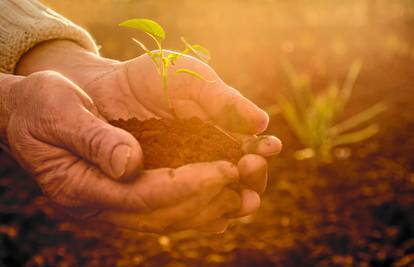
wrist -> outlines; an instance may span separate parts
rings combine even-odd
[[[35,72],[46,70],[52,70],[60,73],[71,80],[79,86],[83,88],[97,77],[111,70],[118,61],[105,58],[91,52],[71,41],[65,40],[52,40],[40,44],[34,47],[25,54],[18,62],[15,73],[19,75],[23,75],[25,76]]]
[[[10,117],[12,113],[13,105],[13,100],[11,96],[11,92],[13,85],[23,79],[23,77],[14,75],[4,74],[0,74],[0,143],[7,144],[7,128]]]

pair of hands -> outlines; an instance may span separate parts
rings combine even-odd
[[[88,217],[139,231],[156,232],[190,229],[212,232],[222,232],[227,228],[230,218],[244,216],[254,212],[260,205],[259,194],[264,191],[267,180],[267,165],[265,157],[277,154],[281,148],[281,143],[277,138],[270,136],[257,137],[253,135],[261,132],[267,127],[268,119],[266,113],[223,82],[210,67],[192,57],[182,57],[170,71],[169,84],[172,102],[177,116],[183,118],[196,116],[204,120],[210,120],[235,134],[243,144],[245,154],[236,165],[223,161],[189,164],[175,169],[165,168],[142,171],[143,156],[139,143],[128,132],[107,124],[109,120],[135,117],[142,120],[151,118],[173,117],[164,101],[161,81],[151,60],[146,54],[128,62],[118,62],[97,56],[68,41],[51,41],[33,49],[23,57],[18,66],[17,73],[24,76],[2,76],[3,96],[0,121],[0,128],[11,152],[23,167],[33,174],[44,193],[54,201],[78,216]],[[207,83],[186,75],[172,74],[176,68],[188,68],[196,71],[215,83]],[[234,191],[229,185],[236,182],[242,185],[240,190]],[[232,107],[233,112],[229,113],[227,107]]]

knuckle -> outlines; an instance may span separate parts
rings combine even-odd
[[[215,166],[217,171],[220,175],[221,176],[223,176],[229,179],[230,180],[238,180],[239,175],[237,166],[234,164],[230,162],[226,161],[218,161],[212,164],[216,165]]]
[[[76,96],[73,84],[60,74],[53,71],[43,71],[35,73],[28,76],[19,83],[19,100],[23,104],[27,105],[28,103],[34,105],[34,109],[50,113],[54,111],[57,111],[63,107],[72,104]]]
[[[44,70],[46,71],[41,71],[33,73],[29,75],[28,75],[26,79],[31,80],[43,82],[47,82],[52,80],[56,80],[55,81],[64,79],[64,76],[59,73],[55,71],[49,70]]]
[[[46,97],[46,99],[50,99],[54,94],[65,94],[61,97],[65,96],[67,97],[73,94],[73,86],[70,81],[65,78],[64,76],[57,72],[53,71],[40,71],[42,72],[35,73],[28,76],[25,83],[29,83],[30,87],[36,87],[36,91]],[[67,99],[63,98],[64,99],[67,101]]]
[[[79,127],[78,131],[80,132],[81,142],[85,145],[86,151],[93,152],[94,154],[95,155],[90,155],[90,157],[95,158],[100,156],[98,155],[102,155],[102,149],[106,147],[106,143],[104,141],[106,136],[108,136],[107,129],[94,125],[89,126],[91,127]]]

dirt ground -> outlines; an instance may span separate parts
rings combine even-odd
[[[271,43],[261,42],[262,47],[283,47],[266,60],[246,57],[249,64],[241,65],[240,73],[231,75],[232,60],[213,62],[221,72],[248,96],[262,107],[272,104],[276,87],[287,91],[287,80],[278,60],[278,56],[287,56],[301,70],[305,70],[313,76],[313,86],[319,89],[333,81],[343,79],[352,59],[361,58],[364,64],[350,103],[342,117],[346,117],[380,100],[384,100],[389,108],[375,120],[381,125],[379,134],[364,142],[335,150],[337,157],[333,163],[316,169],[309,161],[296,161],[291,154],[302,147],[279,115],[273,116],[267,133],[279,136],[284,141],[284,150],[279,157],[271,159],[268,189],[263,196],[261,209],[253,215],[235,221],[225,234],[210,235],[187,231],[163,236],[137,233],[102,226],[98,227],[81,224],[57,212],[26,173],[15,164],[4,152],[0,152],[0,266],[164,266],[173,267],[196,266],[236,267],[299,266],[414,266],[414,104],[414,57],[408,51],[413,51],[414,20],[406,18],[373,26],[351,27],[328,26],[306,28],[297,33],[286,28],[286,38]],[[336,46],[347,51],[341,56],[326,48],[326,43],[334,43],[341,40]],[[310,47],[304,36],[314,37]],[[105,30],[99,29],[92,33],[98,36]],[[254,83],[257,91],[246,90]],[[260,64],[267,66],[258,71]],[[101,43],[105,46],[105,40],[102,36]],[[234,53],[242,54],[241,48]],[[249,74],[251,79],[242,78]]]

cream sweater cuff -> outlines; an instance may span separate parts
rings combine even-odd
[[[13,73],[17,63],[23,54],[36,45],[47,40],[58,39],[65,39],[74,41],[83,47],[93,52],[98,54],[98,50],[96,45],[90,35],[86,31],[35,0],[0,0],[0,72],[7,73]]]

